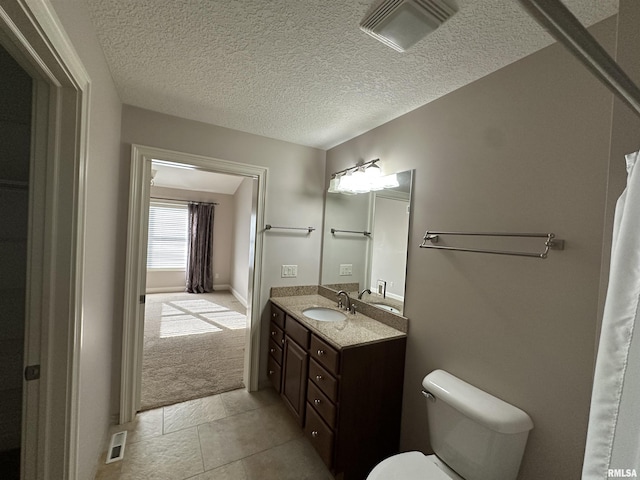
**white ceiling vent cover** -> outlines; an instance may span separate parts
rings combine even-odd
[[[360,24],[360,28],[365,32],[388,46],[402,53],[425,36],[433,31],[452,16],[457,11],[442,0],[385,0],[365,17]]]

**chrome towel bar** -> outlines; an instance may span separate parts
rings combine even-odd
[[[479,253],[485,253],[516,256],[534,257],[543,259],[546,258],[550,249],[555,249],[560,250],[564,249],[564,240],[556,239],[554,233],[510,233],[488,232],[459,232],[433,231],[427,230],[423,238],[423,242],[418,246],[421,248],[430,248],[455,251],[461,251]],[[545,249],[541,252],[525,252],[498,250],[455,247],[442,246],[433,244],[438,242],[441,235],[464,236],[504,237],[535,238],[545,238]],[[432,244],[426,244],[430,241]]]
[[[313,227],[291,227],[273,226],[269,224],[265,224],[265,231],[267,231],[272,229],[276,229],[297,230],[304,230],[310,233],[316,229]]]
[[[331,232],[332,234],[339,233],[346,233],[361,234],[365,236],[370,236],[372,232],[362,231],[342,230],[331,228]]]

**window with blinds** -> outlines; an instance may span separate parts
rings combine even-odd
[[[187,204],[180,204],[164,203],[151,201],[149,215],[147,269],[155,269],[170,270],[174,269],[185,270],[187,262],[188,218]]]

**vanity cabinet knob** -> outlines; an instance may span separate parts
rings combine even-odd
[[[268,374],[271,375],[272,375],[276,372],[273,370],[269,370]]]
[[[278,314],[276,313],[272,313],[272,317],[275,318],[279,317],[278,316]]]
[[[320,399],[314,399],[314,404],[316,405],[320,405],[321,401]]]
[[[323,380],[323,379],[322,375],[316,375],[316,377],[315,377],[317,381]]]
[[[278,333],[276,331],[271,331],[271,336],[274,336]]]
[[[270,348],[270,353],[275,353],[276,349],[275,351],[275,348]]]
[[[325,351],[320,349],[318,351],[317,349],[317,354],[318,356],[322,356],[325,355]]]
[[[314,438],[317,438],[319,434],[317,430],[316,432],[315,430],[311,432],[311,436]]]

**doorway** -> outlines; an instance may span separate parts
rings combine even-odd
[[[146,410],[246,387],[243,380],[247,334],[247,311],[251,311],[248,276],[251,253],[249,242],[252,230],[252,203],[258,183],[255,178],[197,170],[187,166],[176,167],[159,160],[153,160],[147,240],[146,279],[140,410]],[[193,263],[189,258],[192,229],[190,223],[191,214],[198,208],[208,208],[207,227],[196,235],[202,238],[207,261]],[[207,284],[187,287],[188,268],[208,279]]]
[[[26,316],[28,232],[29,206],[29,185],[32,91],[32,78],[19,65],[4,48],[0,46],[0,215],[2,221],[2,232],[0,236],[0,323],[0,363],[4,366],[0,372],[0,471],[7,480],[20,479],[20,458],[22,438],[22,412],[23,384],[22,373],[24,361],[25,328]]]
[[[264,223],[264,210],[267,168],[150,147],[132,145],[132,158],[127,253],[127,263],[125,285],[125,309],[123,321],[123,348],[120,423],[126,423],[132,420],[141,407],[144,333],[145,297],[147,289],[147,251],[152,172],[154,161],[206,174],[213,173],[239,176],[251,180],[250,219],[246,236],[249,261],[244,270],[246,276],[247,324],[245,339],[243,374],[243,384],[250,392],[258,388],[259,336],[256,332],[260,321],[259,309],[262,247],[262,235],[258,233],[258,225]]]

